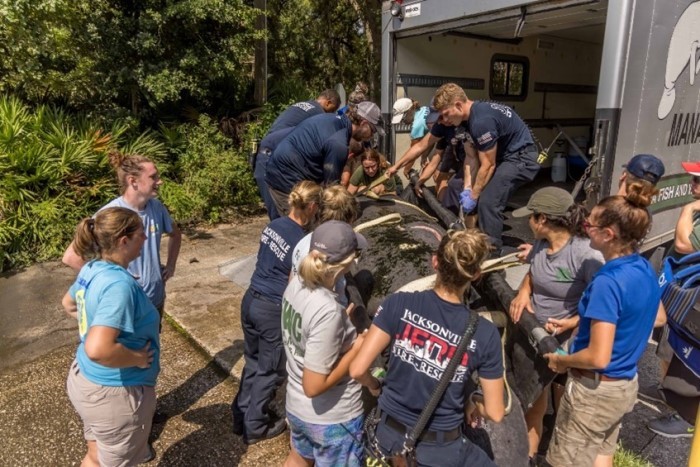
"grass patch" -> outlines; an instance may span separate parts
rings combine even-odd
[[[618,448],[615,453],[614,457],[614,461],[613,465],[616,467],[653,467],[653,464],[652,464],[636,454],[623,448],[622,446],[618,445]]]

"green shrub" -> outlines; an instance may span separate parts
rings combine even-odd
[[[90,216],[101,206],[117,194],[113,172],[108,164],[107,151],[112,148],[136,151],[160,161],[165,154],[164,146],[148,133],[134,137],[134,125],[117,121],[107,132],[83,118],[74,118],[55,108],[44,106],[31,109],[16,98],[0,95],[0,270],[54,258],[60,255],[71,240],[76,225],[80,219]]]
[[[161,197],[175,219],[183,223],[206,222],[218,222],[226,218],[226,214],[231,212],[232,208],[258,206],[259,197],[252,173],[247,162],[247,155],[244,150],[231,147],[231,140],[222,134],[209,117],[201,115],[197,124],[186,124],[164,131],[173,163],[173,168],[161,190]]]

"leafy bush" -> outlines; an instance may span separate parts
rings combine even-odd
[[[32,110],[15,98],[0,95],[0,270],[56,257],[61,254],[69,242],[80,219],[91,215],[117,193],[114,177],[105,154],[112,148],[139,152],[160,161],[165,156],[164,145],[148,133],[133,137],[133,125],[118,121],[106,132],[86,119],[73,118],[52,107],[42,106]]]
[[[231,147],[231,140],[222,134],[209,117],[201,115],[197,124],[184,124],[175,128],[164,128],[162,131],[166,138],[174,165],[161,190],[161,197],[175,219],[181,222],[218,222],[224,219],[232,207],[257,206],[259,197],[252,173],[248,165],[245,151]]]

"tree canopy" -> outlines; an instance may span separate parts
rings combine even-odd
[[[260,11],[244,0],[0,0],[0,92],[10,93],[32,104],[55,104],[70,110],[114,118],[128,114],[151,126],[163,119],[180,119],[190,111],[227,115],[246,107],[252,93],[253,50],[256,39],[268,37],[270,90],[304,86],[307,92],[317,91],[341,81],[351,87],[357,80],[376,84],[378,68],[380,0],[267,0],[268,31],[256,29],[255,20]]]

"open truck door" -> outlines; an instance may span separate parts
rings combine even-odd
[[[589,205],[617,191],[624,164],[636,153],[652,153],[663,160],[667,170],[659,185],[660,191],[650,208],[654,216],[653,228],[644,245],[645,250],[671,240],[680,206],[691,200],[688,180],[679,163],[700,158],[692,152],[700,140],[700,86],[695,85],[700,37],[700,1],[683,0],[495,0],[488,2],[466,2],[459,0],[426,0],[418,2],[383,2],[382,111],[388,120],[394,99],[408,96],[426,105],[437,88],[448,81],[461,85],[471,99],[500,101],[514,108],[530,127],[537,140],[550,150],[550,158],[544,162],[540,177],[548,178],[555,151],[566,157],[569,187],[586,174],[584,189]],[[386,139],[384,148],[391,159],[399,157],[409,148],[408,127],[395,126]]]

